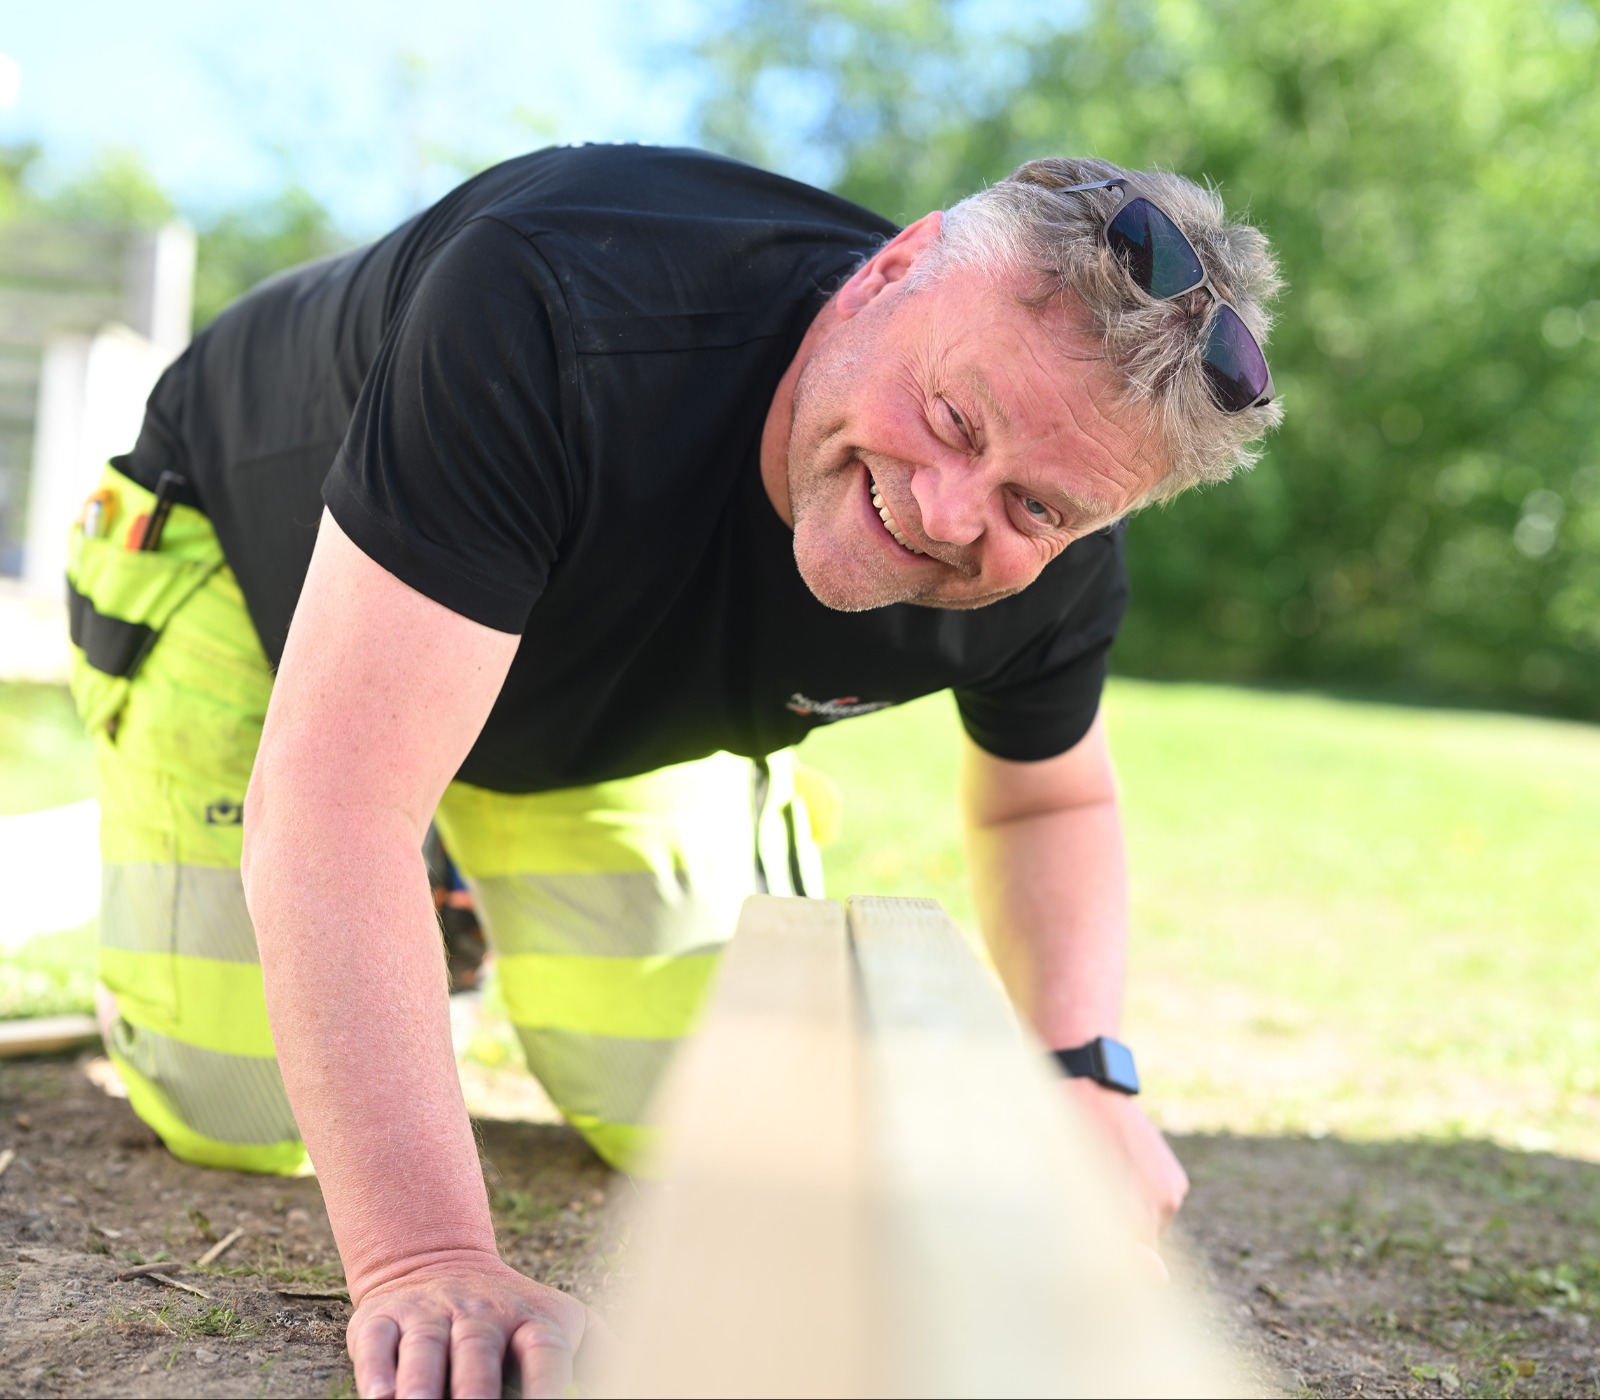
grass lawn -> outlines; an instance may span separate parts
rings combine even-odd
[[[92,750],[64,687],[0,682],[0,816],[15,815],[87,799],[94,793]]]
[[[93,795],[92,752],[64,688],[27,684],[0,684],[0,818],[85,800]],[[8,949],[0,940],[0,1018],[59,1014],[92,1009],[95,932],[91,926],[35,937],[20,947]]]
[[[1306,695],[1117,681],[1106,702],[1123,783],[1133,867],[1135,937],[1126,1036],[1139,1052],[1151,1109],[1173,1130],[1479,1138],[1600,1160],[1600,902],[1593,891],[1593,837],[1600,828],[1600,729],[1548,721],[1356,703]],[[829,854],[830,892],[934,895],[965,925],[973,923],[953,805],[956,721],[950,701],[941,697],[831,727],[806,742],[805,755],[845,789],[844,833]],[[82,799],[91,792],[90,755],[63,693],[45,687],[0,686],[0,815]],[[40,1014],[86,1003],[90,936],[83,930],[36,940],[0,960],[0,1015]]]
[[[1106,702],[1124,793],[1134,884],[1134,945],[1125,1036],[1139,1053],[1151,1110],[1172,1130],[1334,1134],[1346,1137],[1464,1136],[1600,1159],[1600,922],[1593,849],[1600,822],[1600,729],[1531,719],[1337,701],[1318,696],[1117,681]],[[944,696],[836,726],[807,740],[804,754],[845,788],[845,829],[829,860],[830,893],[934,894],[963,924],[972,922],[953,804],[957,718]]]

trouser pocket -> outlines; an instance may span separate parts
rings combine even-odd
[[[212,528],[199,511],[184,505],[172,505],[156,549],[135,548],[156,507],[156,495],[108,465],[79,519],[70,528],[68,598],[73,657],[70,688],[81,719],[90,732],[114,738],[130,684],[148,658],[173,615],[224,563]]]

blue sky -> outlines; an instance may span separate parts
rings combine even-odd
[[[80,167],[111,145],[135,149],[184,208],[193,214],[279,187],[287,172],[305,182],[354,233],[376,233],[458,181],[465,163],[477,164],[554,140],[633,139],[662,142],[686,139],[698,86],[684,49],[715,17],[715,0],[632,3],[624,0],[278,0],[272,5],[191,0],[62,0],[5,6],[0,46],[21,68],[20,96],[0,114],[0,142],[40,141],[53,174]]]

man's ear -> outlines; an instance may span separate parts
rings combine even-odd
[[[855,272],[839,291],[836,304],[840,313],[848,319],[904,278],[918,259],[938,239],[943,217],[941,211],[933,211],[907,226],[881,248]]]

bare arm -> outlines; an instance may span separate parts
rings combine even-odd
[[[465,619],[409,588],[359,552],[326,512],[273,694],[246,804],[243,876],[260,947],[270,1021],[286,1086],[323,1190],[357,1312],[350,1326],[350,1346],[361,1394],[442,1394],[447,1361],[454,1394],[499,1393],[501,1357],[509,1343],[530,1380],[549,1354],[582,1335],[582,1305],[518,1276],[498,1259],[479,1161],[453,1061],[441,943],[420,849],[436,802],[477,736],[509,667],[519,639]],[[494,1308],[474,1292],[535,1299],[546,1311]],[[560,1394],[566,1376],[551,1376],[549,1393]]]
[[[1011,999],[1050,1048],[1077,1046],[1101,1035],[1119,1036],[1128,931],[1126,862],[1115,780],[1102,720],[1098,717],[1084,740],[1062,756],[1034,763],[1013,763],[993,757],[967,740],[962,770],[962,792],[971,872],[983,931]],[[1132,1099],[1085,1080],[1073,1080],[1066,1089],[1099,1124],[1130,1165],[1155,1222],[1165,1225],[1179,1208],[1188,1184],[1164,1140]]]

